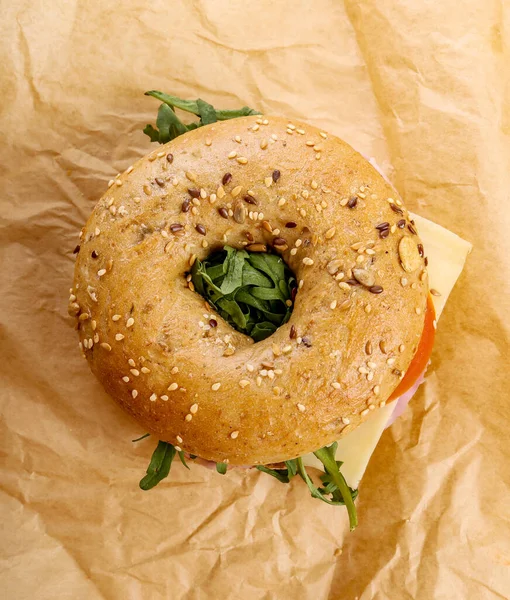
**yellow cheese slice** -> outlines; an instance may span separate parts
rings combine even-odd
[[[438,319],[453,288],[463,269],[466,259],[472,248],[471,244],[448,230],[428,220],[417,215],[412,215],[426,250],[426,254],[429,260],[428,266],[429,282],[430,288],[437,290],[441,295],[432,297]],[[395,407],[393,402],[375,411],[367,421],[338,441],[336,460],[344,461],[341,470],[348,484],[353,488],[357,488],[372,454]],[[315,467],[323,471],[323,466],[313,454],[308,454],[303,457],[304,466]]]

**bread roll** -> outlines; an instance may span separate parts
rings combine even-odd
[[[150,433],[204,459],[242,465],[268,464],[294,458],[333,442],[360,424],[392,394],[413,358],[423,329],[427,298],[426,268],[420,239],[397,193],[367,161],[343,141],[312,126],[276,117],[245,117],[201,127],[157,148],[115,179],[97,205],[81,234],[70,310],[78,320],[81,346],[92,370],[110,395]],[[193,260],[202,259],[227,244],[239,249],[250,243],[264,244],[280,253],[300,283],[290,321],[265,340],[256,343],[224,322],[186,280]],[[243,200],[249,194],[257,204]],[[218,326],[208,325],[212,317]]]

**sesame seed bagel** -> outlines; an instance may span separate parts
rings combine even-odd
[[[294,458],[333,442],[363,422],[371,411],[384,404],[401,380],[413,357],[423,330],[427,299],[426,266],[420,239],[400,198],[372,165],[346,143],[311,126],[276,117],[245,117],[201,127],[159,147],[112,181],[82,231],[69,312],[77,318],[81,347],[93,371],[110,395],[151,434],[203,459],[242,465],[275,463]],[[193,261],[228,246],[278,252],[293,271],[299,284],[291,319],[267,339],[257,342],[230,327],[193,288],[188,275]]]

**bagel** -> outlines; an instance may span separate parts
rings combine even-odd
[[[373,166],[345,142],[310,125],[281,118],[252,116],[219,122],[193,130],[150,153],[112,181],[81,232],[70,309],[78,322],[80,345],[91,368],[108,393],[152,435],[202,459],[237,465],[264,465],[292,459],[332,443],[362,423],[371,411],[385,404],[399,384],[414,357],[423,331],[428,295],[426,261],[419,235],[401,199]],[[231,326],[194,289],[189,275],[195,261],[203,261],[226,246],[251,251],[266,250],[280,256],[299,282],[289,319],[270,336],[257,342]]]

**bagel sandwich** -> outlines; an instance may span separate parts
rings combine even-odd
[[[69,312],[76,320],[82,353],[108,394],[159,442],[140,486],[148,490],[168,475],[173,459],[209,461],[223,474],[232,466],[252,466],[286,483],[299,474],[315,498],[347,507],[351,529],[357,525],[355,504],[360,473],[350,472],[346,479],[345,441],[370,429],[368,449],[390,418],[396,404],[401,410],[423,378],[434,343],[438,300],[443,293],[431,285],[428,245],[421,235],[422,220],[410,213],[396,191],[370,162],[338,138],[312,126],[280,117],[261,115],[246,107],[236,111],[220,111],[203,101],[186,101],[158,92],[147,93],[162,102],[156,123],[143,131],[161,145],[112,180],[80,234]],[[177,116],[175,108],[196,114],[200,121],[185,125]],[[316,484],[306,467],[319,467],[323,472]],[[460,269],[470,247],[466,243],[459,252]]]

